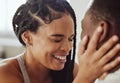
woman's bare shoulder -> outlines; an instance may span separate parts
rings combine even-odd
[[[18,73],[19,69],[20,68],[18,68],[16,59],[7,59],[0,61],[0,82],[3,83],[23,83],[21,82],[20,81],[21,77],[19,71]]]
[[[0,70],[3,71],[7,70],[11,70],[17,68],[17,64],[18,64],[16,59],[14,58],[15,59],[11,58],[7,58],[9,59],[4,59],[0,61]],[[7,72],[8,71],[6,71],[6,72]]]

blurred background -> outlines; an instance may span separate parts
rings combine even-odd
[[[10,57],[15,56],[21,53],[25,48],[20,44],[13,31],[12,24],[12,19],[14,14],[17,9],[21,4],[25,3],[26,0],[0,0],[0,12],[1,10],[0,15],[0,58],[6,58]],[[75,11],[77,16],[77,25],[78,23],[77,27],[78,29],[77,42],[81,41],[80,40],[80,35],[79,37],[81,30],[81,19],[83,18],[85,10],[87,9],[87,6],[89,2],[89,0],[68,0],[70,4],[71,4]]]

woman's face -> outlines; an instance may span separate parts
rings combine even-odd
[[[31,46],[32,55],[33,55],[35,59],[35,63],[36,62],[45,67],[49,69],[55,70],[59,70],[63,69],[65,64],[67,55],[71,49],[73,44],[74,32],[74,23],[72,18],[68,15],[64,15],[62,18],[58,19],[57,19],[53,21],[49,24],[46,24],[42,26],[38,29],[37,33],[33,34],[32,35],[32,48]]]

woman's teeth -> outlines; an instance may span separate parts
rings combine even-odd
[[[61,60],[66,60],[66,56],[62,56],[54,55],[55,58]]]

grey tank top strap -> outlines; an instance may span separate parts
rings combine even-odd
[[[20,68],[24,79],[24,83],[30,83],[30,80],[25,66],[23,58],[23,55],[21,55],[17,57],[17,62],[18,60],[19,66]]]

